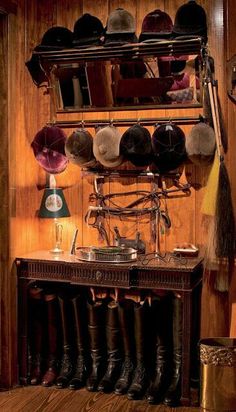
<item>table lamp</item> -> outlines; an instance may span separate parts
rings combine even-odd
[[[55,223],[55,247],[49,252],[56,254],[64,253],[61,248],[62,238],[62,232],[63,226],[58,222],[58,218],[69,217],[70,213],[64,196],[62,188],[45,188],[40,207],[38,217],[43,218],[53,218]]]

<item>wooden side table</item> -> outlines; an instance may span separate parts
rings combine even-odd
[[[183,307],[182,352],[182,376],[181,399],[182,405],[190,405],[190,378],[192,354],[197,355],[197,342],[199,338],[199,332],[193,314],[200,316],[200,303],[201,281],[203,269],[202,258],[177,259],[170,255],[165,261],[156,259],[147,260],[142,258],[134,263],[117,264],[105,263],[96,263],[80,261],[73,255],[65,253],[55,257],[47,251],[38,251],[16,258],[15,262],[17,267],[18,287],[18,354],[19,382],[26,385],[28,381],[28,368],[27,364],[28,342],[27,318],[28,314],[27,301],[27,290],[31,282],[37,280],[48,282],[62,282],[66,284],[83,285],[89,287],[93,286],[111,288],[120,288],[130,290],[160,290],[171,291],[179,294],[182,300]]]

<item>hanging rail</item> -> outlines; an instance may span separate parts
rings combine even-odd
[[[135,124],[139,124],[143,126],[148,126],[152,125],[154,126],[161,123],[167,123],[168,121],[179,124],[189,124],[198,123],[202,118],[201,114],[200,116],[186,117],[169,117],[153,118],[119,119],[89,120],[69,121],[71,120],[65,121],[56,121],[48,122],[47,125],[52,125],[57,126],[62,128],[85,127],[98,127],[101,125],[111,125],[123,127],[124,126],[131,126]]]

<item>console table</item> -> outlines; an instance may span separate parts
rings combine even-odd
[[[76,256],[65,252],[57,257],[46,251],[38,251],[15,258],[17,270],[18,286],[18,353],[19,383],[27,384],[28,371],[27,366],[28,339],[27,322],[27,295],[28,285],[34,280],[67,283],[92,287],[120,288],[130,290],[142,289],[174,291],[178,293],[181,297],[183,305],[183,323],[181,403],[186,406],[190,404],[191,353],[197,352],[198,331],[196,334],[196,314],[200,314],[200,296],[203,267],[201,257],[193,258],[175,258],[171,255],[165,261],[156,258],[152,259],[141,256],[136,262],[117,264],[79,261]]]

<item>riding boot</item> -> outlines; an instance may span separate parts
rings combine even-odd
[[[171,337],[169,327],[171,319],[170,312],[170,307],[171,303],[168,295],[154,300],[152,304],[152,322],[155,335],[154,339],[156,343],[156,357],[154,378],[148,389],[147,394],[147,399],[150,404],[156,404],[161,403],[164,397],[165,392],[168,386],[168,372],[169,366],[167,361],[169,353],[169,341]]]
[[[73,356],[72,345],[72,338],[71,334],[73,322],[72,309],[71,301],[69,297],[65,296],[59,296],[58,301],[59,299],[59,304],[61,316],[62,329],[63,339],[63,353],[59,375],[56,380],[56,387],[59,389],[65,388],[68,384],[74,372]]]
[[[132,380],[132,377],[135,366],[135,358],[134,354],[135,350],[134,333],[134,301],[127,299],[123,299],[125,300],[119,302],[118,312],[121,336],[123,342],[124,358],[122,366],[121,373],[117,382],[115,386],[115,394],[124,394],[127,392]]]
[[[182,355],[182,302],[180,298],[175,296],[173,299],[173,367],[172,371],[170,384],[165,396],[163,403],[169,406],[178,406],[180,401],[181,393],[181,377]]]
[[[103,376],[106,370],[106,340],[105,327],[106,311],[106,307],[103,301],[98,301],[88,305],[88,327],[90,342],[90,346],[92,362],[91,371],[86,383],[86,387],[88,391],[96,391],[98,384]]]
[[[135,332],[136,354],[136,359],[137,363],[135,368],[132,382],[127,394],[128,399],[141,399],[146,391],[149,379],[148,378],[146,359],[146,339],[148,338],[146,334],[146,329],[148,317],[148,303],[146,299],[143,304],[136,304],[134,308],[134,324]]]
[[[107,352],[107,360],[108,360],[106,373],[103,377],[98,386],[98,391],[108,393],[112,391],[121,371],[122,360],[121,347],[121,339],[119,326],[118,309],[118,304],[113,301],[108,304],[106,320],[106,330]]]
[[[77,357],[75,369],[75,373],[69,383],[69,388],[74,390],[79,389],[85,385],[88,376],[88,372],[90,364],[88,350],[88,336],[87,313],[87,308],[85,299],[82,299],[81,296],[78,296],[74,298],[73,297],[72,301],[75,323],[75,328],[77,343]]]
[[[54,384],[58,373],[58,368],[59,364],[58,357],[58,305],[57,298],[55,294],[45,294],[45,300],[47,308],[48,333],[48,368],[44,375],[42,379],[42,385],[46,387],[50,386]]]
[[[38,287],[31,287],[29,290],[29,303],[30,307],[29,314],[29,334],[30,372],[30,385],[36,385],[40,383],[42,378],[42,360],[43,356],[42,352],[43,346],[43,321],[44,311],[43,290]]]

